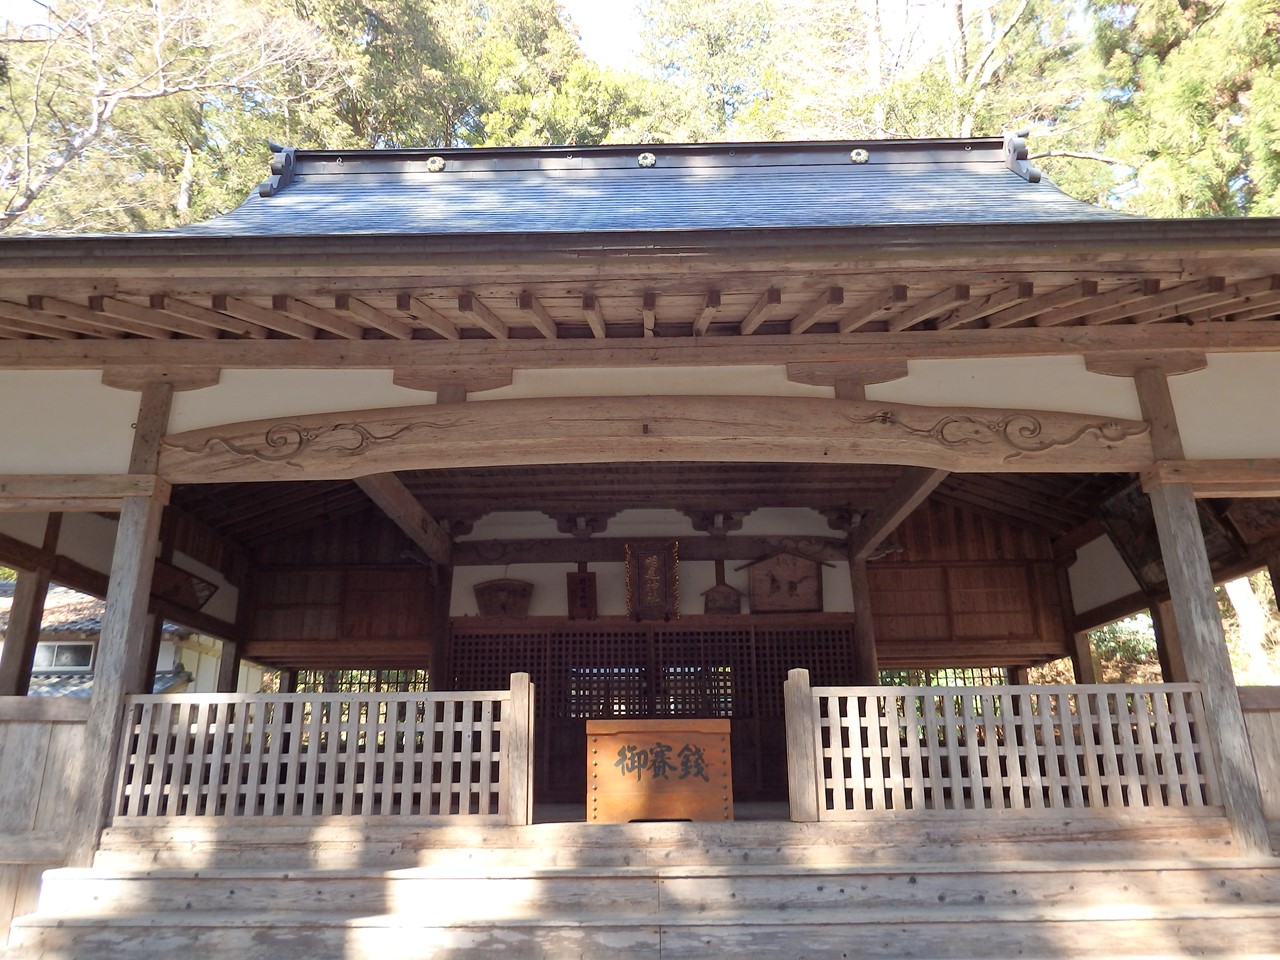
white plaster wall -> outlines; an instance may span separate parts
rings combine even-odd
[[[564,573],[576,571],[575,564],[513,564],[456,568],[451,603],[453,616],[478,616],[473,588],[476,583],[506,577],[534,582],[530,616],[567,616],[567,591]],[[603,536],[639,539],[669,538],[686,541],[708,535],[691,531],[688,518],[674,510],[631,510],[611,519]],[[835,536],[823,517],[808,509],[764,509],[748,515],[738,535],[781,536]],[[573,538],[557,532],[554,521],[540,513],[494,513],[477,522],[471,534],[461,539]],[[627,615],[625,565],[621,563],[591,563],[589,569],[597,575],[597,610],[601,616]],[[712,561],[681,561],[679,567],[681,613],[700,614],[704,611],[702,593],[715,584],[715,566]],[[824,609],[829,612],[852,612],[853,604],[847,563],[839,563],[823,567]],[[737,569],[749,561],[726,561],[726,582],[747,595],[747,571]]]
[[[907,378],[888,383],[869,386],[866,393],[869,399],[925,405],[942,405],[1057,410],[1132,419],[1142,419],[1133,380],[1088,373],[1083,357],[1030,357],[985,359],[909,361]]]
[[[117,525],[116,517],[109,518],[96,514],[70,513],[64,515],[59,538],[59,552],[78,563],[104,574],[109,574],[113,555]]]
[[[528,581],[534,583],[529,612],[530,616],[565,616],[567,612],[567,593],[565,573],[576,571],[576,564],[514,564],[510,565],[455,567],[450,611],[454,617],[479,615],[473,588],[476,584],[495,579],[510,578]],[[622,565],[595,564],[591,568],[597,571],[598,589],[603,593],[604,582],[608,579],[603,572],[606,567],[615,566],[621,570]],[[603,608],[603,597],[599,597],[602,613],[606,612]]]
[[[1140,586],[1108,536],[1102,536],[1077,549],[1077,560],[1068,570],[1073,606],[1076,613],[1082,613],[1138,591]]]
[[[435,393],[394,386],[390,370],[224,370],[217,386],[174,394],[169,432],[182,432],[225,423],[317,413],[430,404],[435,401]],[[515,371],[512,385],[474,395],[473,401],[535,397],[628,396],[675,394],[724,395],[832,396],[832,389],[789,382],[783,365],[724,368],[633,368],[602,370],[586,369]]]
[[[13,414],[0,421],[0,472],[27,473],[123,472],[127,466],[139,394],[103,386],[97,371],[8,371],[0,373],[0,404]],[[870,399],[910,403],[1060,410],[1130,418],[1141,416],[1131,380],[1087,373],[1082,357],[1025,357],[1017,358],[911,361],[907,378],[867,388]],[[170,424],[173,433],[231,422],[314,413],[434,403],[434,393],[395,386],[388,370],[224,370],[218,386],[175,394]],[[1280,407],[1280,354],[1211,355],[1207,370],[1174,378],[1171,385],[1189,457],[1280,456],[1280,434],[1270,413]],[[518,398],[684,394],[831,397],[832,389],[789,382],[782,365],[714,368],[646,368],[516,371],[513,385],[476,395],[475,400]]]
[[[186,692],[195,693],[212,693],[216,691],[222,646],[221,640],[194,634],[189,639],[179,642],[168,640],[161,641],[158,668],[162,670],[173,670],[180,664],[193,678]],[[243,660],[239,670],[237,691],[251,693],[260,692],[265,668]]]
[[[435,393],[394,386],[391,370],[223,370],[217,385],[199,390],[181,392],[174,395],[170,419],[170,433],[177,433],[221,424],[306,414],[420,405],[434,403]]]
[[[42,546],[48,518],[48,513],[0,513],[0,533],[12,538],[37,547]]]
[[[1247,458],[1280,457],[1280,353],[1209,355],[1206,370],[1170,378],[1170,387],[1186,456],[1192,459]]]
[[[0,473],[113,473],[127,470],[140,394],[102,386],[98,371],[0,371],[0,409],[6,412],[0,419]]]

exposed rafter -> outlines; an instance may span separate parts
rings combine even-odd
[[[509,339],[509,331],[507,325],[487,306],[476,296],[472,293],[464,293],[458,296],[457,302],[458,310],[469,317],[475,324],[485,330],[496,339]]]
[[[517,298],[517,303],[520,310],[527,315],[529,321],[546,339],[553,340],[558,339],[558,330],[555,322],[538,298],[528,291],[522,291]]]
[[[435,563],[446,565],[450,563],[453,545],[450,535],[422,506],[416,498],[392,472],[358,478],[355,482],[402,531]]]
[[[919,506],[948,475],[948,471],[917,467],[909,467],[904,469],[900,478],[878,503],[864,515],[862,522],[851,533],[849,539],[849,555],[851,560],[864,560],[871,556],[879,545]]]
[[[739,331],[741,335],[748,335],[753,333],[770,318],[782,302],[782,291],[776,287],[770,286],[760,297],[750,309],[740,324]]]

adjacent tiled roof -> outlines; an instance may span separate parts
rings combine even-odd
[[[51,586],[48,591],[41,628],[42,632],[97,634],[101,629],[102,618],[105,611],[105,601],[62,586]],[[13,581],[0,581],[0,635],[7,631],[14,586]],[[178,634],[191,632],[166,620],[163,627],[166,634]]]
[[[28,689],[28,695],[38,697],[70,696],[75,697],[88,697],[92,694],[93,674],[81,672],[64,674],[38,673],[32,676]],[[193,679],[192,675],[185,671],[163,671],[156,674],[152,689],[153,694],[182,692]]]
[[[442,235],[590,233],[628,231],[681,231],[1098,221],[1124,216],[1068,197],[1029,167],[1023,142],[986,138],[965,140],[569,147],[331,152],[278,149],[272,165],[274,176],[240,207],[214,220],[172,232],[192,236]]]

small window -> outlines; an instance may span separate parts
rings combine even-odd
[[[33,670],[48,672],[86,672],[92,667],[94,647],[93,642],[46,642],[37,644],[33,664]]]

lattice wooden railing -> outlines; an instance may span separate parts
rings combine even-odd
[[[527,674],[513,674],[510,690],[460,693],[284,694],[208,694],[129,697],[115,813],[122,817],[217,816],[223,817],[372,816],[400,815],[484,817],[515,824],[531,822],[532,688]]]
[[[980,816],[992,810],[1071,811],[1178,808],[1185,812],[1222,813],[1218,780],[1206,734],[1204,710],[1197,684],[982,687],[809,687],[805,671],[792,671],[787,683],[789,777],[793,819],[841,820],[928,811]]]

